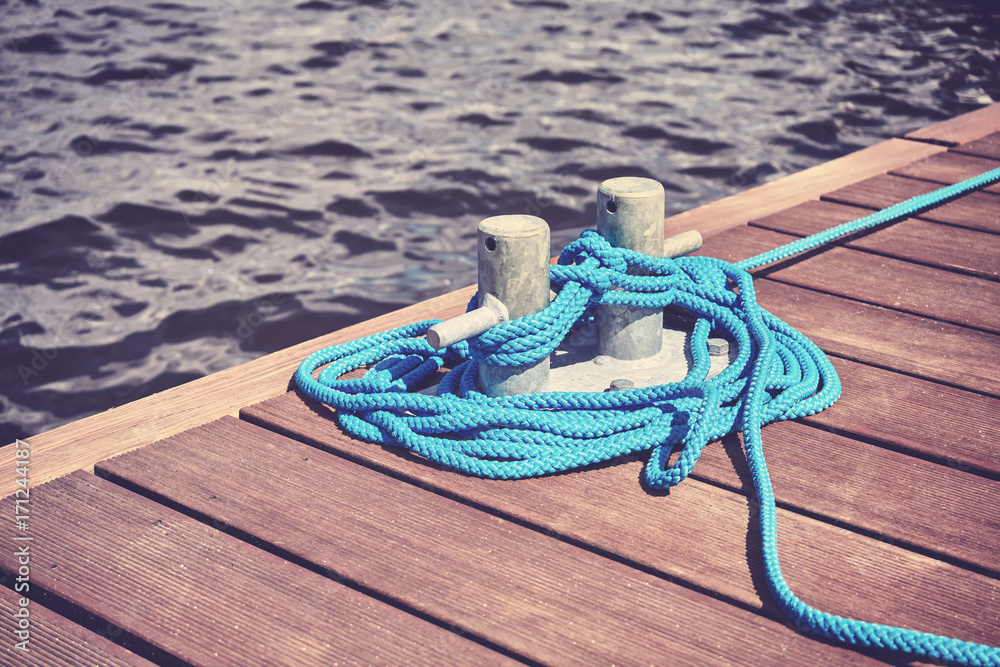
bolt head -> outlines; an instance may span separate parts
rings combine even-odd
[[[708,341],[708,349],[711,356],[719,356],[728,355],[729,349],[729,344],[727,340],[723,338],[710,338]]]
[[[634,381],[627,379],[615,379],[610,384],[609,391],[619,391],[626,390],[634,388]]]

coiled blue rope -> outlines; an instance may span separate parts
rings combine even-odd
[[[808,606],[792,593],[783,576],[778,556],[775,500],[762,449],[761,427],[772,422],[814,414],[831,405],[840,395],[840,381],[829,359],[806,337],[757,305],[750,269],[814,248],[841,236],[919,212],[975,188],[1000,179],[1000,168],[967,181],[949,186],[738,263],[703,257],[655,258],[612,247],[591,229],[564,249],[550,277],[559,294],[544,312],[500,325],[478,337],[438,352],[422,337],[437,320],[424,321],[315,352],[302,361],[294,379],[308,396],[334,407],[343,428],[358,437],[376,443],[403,447],[439,464],[480,477],[516,479],[569,470],[640,451],[651,451],[642,475],[651,489],[667,489],[687,477],[708,442],[740,430],[758,501],[765,572],[771,592],[789,618],[801,629],[845,644],[896,651],[961,665],[1000,665],[1000,648],[832,615]],[[477,390],[478,362],[496,365],[526,365],[551,353],[571,330],[590,322],[595,304],[619,304],[655,308],[678,305],[697,317],[691,336],[692,369],[681,382],[608,393],[560,392],[491,398]],[[715,330],[737,342],[738,356],[724,371],[709,380],[708,335]],[[441,380],[435,397],[410,391],[448,362],[459,364]],[[347,372],[371,364],[375,366],[359,379],[337,380]],[[628,267],[641,268],[647,275],[628,275]],[[668,461],[677,448],[681,452],[673,465]]]

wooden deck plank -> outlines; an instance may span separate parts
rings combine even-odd
[[[667,218],[665,222],[667,234],[671,235],[695,228],[706,237],[809,200],[815,199],[827,192],[943,151],[943,147],[900,139],[891,139],[878,144],[720,200]]]
[[[945,185],[953,184],[977,176],[1000,166],[1000,161],[965,154],[951,151],[946,151],[891,170],[888,174],[924,180]],[[981,189],[987,192],[1000,193],[1000,183],[996,183]]]
[[[827,353],[971,390],[1000,397],[1000,367],[988,361],[1000,357],[1000,336],[841,298],[770,280],[755,282],[759,302],[763,307],[803,333]]]
[[[784,210],[774,214],[751,221],[749,225],[802,237],[817,233],[871,214],[872,209],[816,199]]]
[[[620,557],[736,602],[782,619],[768,593],[761,575],[760,548],[747,497],[691,478],[662,496],[646,493],[639,484],[641,463],[636,461],[543,478],[513,481],[477,479],[442,470],[405,453],[355,440],[340,432],[329,409],[307,402],[294,392],[243,410],[245,419],[456,498],[461,498]],[[785,572],[791,586],[804,600],[826,611],[955,635],[986,642],[1000,639],[1000,585],[998,581],[790,511],[779,509],[779,540]]]
[[[869,179],[823,195],[822,200],[878,210],[939,188],[938,184],[886,174]],[[918,217],[927,220],[993,233],[1000,233],[1000,196],[990,193],[977,191],[965,195],[958,199],[922,213]]]
[[[770,267],[759,269],[767,278],[947,322],[1000,333],[1000,320],[991,304],[1000,307],[1000,283],[842,247],[830,246]],[[796,237],[751,226],[732,229],[708,240],[699,252],[735,262],[793,241]]]
[[[996,132],[971,142],[958,145],[951,149],[952,151],[977,156],[1000,160],[1000,132]]]
[[[526,657],[547,664],[657,663],[668,646],[673,659],[683,662],[730,664],[745,661],[747,646],[753,646],[755,664],[773,664],[779,660],[837,663],[853,656],[842,649],[818,645],[775,622],[463,504],[252,425],[226,418],[97,465],[102,474],[137,485],[159,496],[330,569],[336,578],[346,578]],[[279,496],[296,510],[275,521],[270,499]],[[206,480],[205,467],[227,473]]]
[[[507,663],[502,655],[419,618],[251,546],[239,540],[82,471],[31,490],[32,590],[36,587],[124,629],[129,633],[191,664],[253,664],[328,665],[334,662],[395,665],[417,663],[438,665],[457,660],[466,664]],[[0,566],[8,572],[17,568],[11,549],[0,550]],[[297,509],[282,505],[282,511],[271,510],[274,521]],[[4,514],[14,516],[13,499],[2,502]],[[5,529],[9,545],[13,525]],[[214,471],[202,467],[203,477]]]
[[[73,667],[84,665],[151,667],[153,663],[112,642],[107,638],[86,629],[35,602],[28,604],[30,625],[26,653],[14,645],[21,640],[14,634],[19,620],[13,615],[21,609],[20,602],[22,595],[6,588],[0,588],[0,626],[4,640],[0,646],[0,662],[7,665],[39,665]]]
[[[917,218],[909,218],[880,229],[874,233],[864,233],[840,242],[847,247],[872,252],[883,256],[912,261],[989,278],[1000,277],[1000,235],[991,234],[952,226],[945,226]],[[806,236],[870,214],[868,209],[816,200],[749,223],[754,226],[799,236]]]
[[[994,576],[1000,576],[1000,553],[990,541],[981,539],[984,534],[1000,534],[1000,482],[995,481],[794,422],[784,422],[767,427],[765,434],[767,460],[778,503],[872,533],[988,571]],[[692,475],[737,490],[752,491],[752,483],[733,459],[742,455],[739,439],[732,437],[728,445],[733,451],[724,453],[720,448],[707,448]]]
[[[904,136],[909,139],[939,142],[951,145],[969,142],[980,138],[986,135],[1000,130],[1000,103],[995,103],[961,115],[909,133]]]
[[[832,407],[803,420],[825,428],[885,443],[900,450],[939,460],[960,470],[975,470],[1000,480],[1000,400],[990,397],[836,357],[831,360],[841,378],[843,389],[842,396]]]

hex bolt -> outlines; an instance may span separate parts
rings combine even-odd
[[[623,177],[606,180],[599,186],[597,206],[597,230],[612,246],[629,249],[654,257],[662,257],[664,248],[664,189],[660,183],[651,179],[632,177]],[[662,310],[616,305],[597,306],[596,313],[598,337],[598,353],[622,360],[644,359],[657,355],[662,347],[663,324]],[[639,273],[631,269],[629,273]]]
[[[487,218],[478,224],[478,271],[480,296],[492,295],[505,306],[511,320],[537,313],[547,307],[550,301],[550,234],[548,224],[540,218],[528,215],[503,215]],[[479,364],[480,390],[490,396],[506,396],[548,391],[549,357],[532,364],[514,367]]]
[[[727,356],[729,351],[729,344],[727,340],[723,338],[708,338],[708,349],[710,356]]]
[[[609,388],[604,391],[619,391],[628,390],[634,388],[634,382],[629,379],[618,379],[611,381]]]

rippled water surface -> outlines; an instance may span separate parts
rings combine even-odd
[[[574,0],[444,1],[312,0],[296,5],[263,0],[108,4],[83,0],[1,2],[0,89],[4,98],[0,142],[0,442],[24,437],[475,281],[473,242],[477,220],[492,214],[526,212],[547,218],[559,246],[591,222],[597,183],[616,175],[648,175],[665,183],[668,213],[681,211],[1000,99],[998,21],[993,2],[715,0],[623,3]]]

